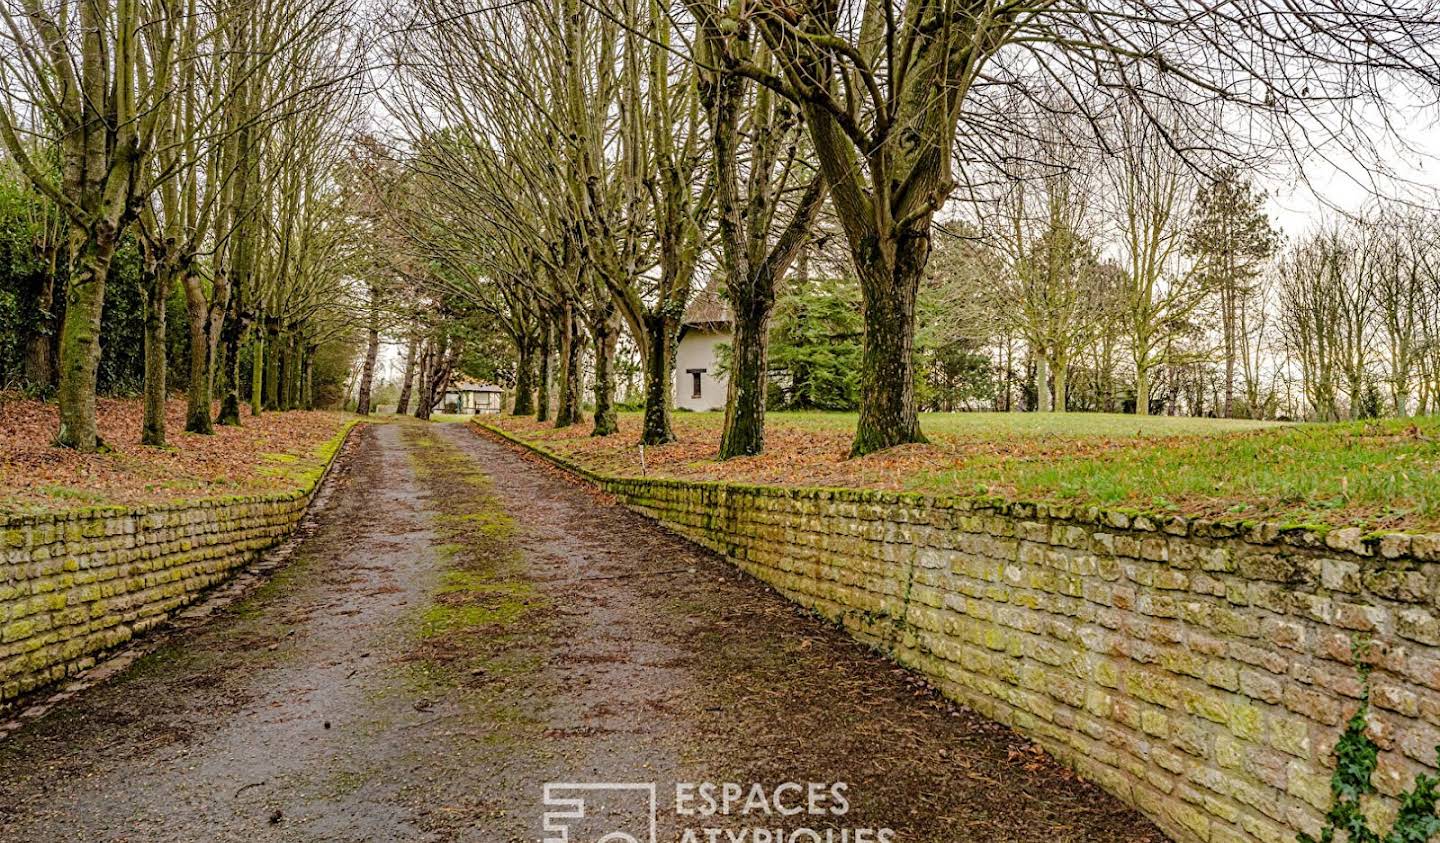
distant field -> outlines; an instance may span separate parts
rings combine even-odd
[[[858,459],[846,458],[856,417],[853,413],[778,413],[769,415],[766,455],[721,463],[714,459],[722,418],[719,413],[676,413],[677,444],[645,449],[645,470],[648,475],[764,484],[878,488],[941,494],[988,495],[1220,518],[1416,530],[1440,530],[1440,417],[1329,424],[1297,424],[1106,414],[924,414],[921,423],[930,444],[905,446]],[[563,431],[507,416],[486,418],[598,471],[625,476],[641,475],[638,414],[621,414],[621,434],[606,438],[590,438],[588,423]]]

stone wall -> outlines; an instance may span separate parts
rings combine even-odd
[[[20,696],[92,666],[104,652],[165,621],[175,611],[293,532],[325,474],[319,471],[293,492],[152,506],[99,508],[40,515],[0,517],[0,658],[0,709],[11,706]],[[349,425],[323,449],[328,468],[349,430]]]
[[[1064,507],[842,490],[790,489],[602,477],[539,452],[590,478],[630,507],[734,561],[739,567],[922,674],[948,696],[1029,735],[1058,757],[1152,818],[1178,841],[1290,843],[1300,829],[1314,833],[1329,802],[1330,754],[1362,691],[1351,651],[1356,636],[1373,638],[1373,733],[1383,749],[1376,783],[1390,797],[1409,786],[1416,771],[1433,771],[1440,722],[1440,538],[1218,523]],[[1369,807],[1387,827],[1395,800],[1381,797]]]

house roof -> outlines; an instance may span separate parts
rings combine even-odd
[[[453,382],[447,387],[447,391],[460,392],[473,392],[502,393],[503,391],[501,387],[492,384],[473,381],[465,381],[463,382]]]
[[[720,276],[714,276],[707,285],[692,298],[682,318],[682,326],[720,325],[730,325],[733,320],[732,311],[721,294],[722,282]]]

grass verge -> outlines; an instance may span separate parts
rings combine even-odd
[[[676,444],[638,449],[640,419],[634,414],[622,415],[619,435],[591,438],[588,424],[557,430],[528,418],[488,417],[483,420],[598,473],[769,485],[864,488],[1104,507],[1156,514],[1327,527],[1355,526],[1374,530],[1429,531],[1440,529],[1440,417],[1319,424],[1283,424],[1102,414],[925,414],[921,421],[931,443],[905,446],[856,459],[847,458],[854,414],[826,413],[776,413],[768,418],[766,454],[723,462],[714,459],[722,420],[719,414],[675,414]]]

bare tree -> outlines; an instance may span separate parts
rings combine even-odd
[[[1092,117],[1116,100],[1158,98],[1173,104],[1209,146],[1227,145],[1236,157],[1313,149],[1312,136],[1361,154],[1370,146],[1360,110],[1383,104],[1392,85],[1436,88],[1440,69],[1426,46],[1440,36],[1440,18],[1432,10],[1381,0],[1346,0],[1321,6],[1299,6],[1267,0],[1244,0],[1222,6],[1143,0],[1112,5],[1013,4],[948,0],[810,0],[800,3],[771,1],[736,6],[734,18],[758,22],[782,69],[777,75],[751,63],[738,70],[799,103],[861,279],[867,327],[860,416],[853,452],[858,454],[922,438],[916,420],[911,362],[916,284],[928,257],[931,220],[957,182],[954,158],[964,167],[995,160],[1016,133],[1016,103],[1047,112],[1058,106]]]
[[[1164,141],[1163,131],[1136,109],[1127,109],[1118,120],[1118,153],[1107,162],[1109,174],[1106,185],[1114,205],[1124,272],[1123,325],[1130,348],[1135,380],[1135,414],[1150,414],[1152,371],[1159,365],[1182,362],[1169,356],[1176,346],[1170,341],[1174,333],[1186,327],[1208,293],[1194,264],[1184,260],[1183,252],[1193,190],[1191,171]]]
[[[112,259],[140,199],[153,190],[153,175],[144,164],[154,148],[157,127],[167,110],[162,106],[171,94],[183,13],[179,0],[120,0],[114,3],[64,0],[48,4],[29,2],[0,4],[8,43],[0,59],[0,138],[22,172],[67,217],[70,270],[67,278],[65,315],[61,329],[58,444],[88,452],[104,446],[97,434],[95,412],[96,372],[100,356],[100,318]],[[56,144],[61,165],[55,172],[35,161],[26,135]]]
[[[1381,253],[1376,256],[1376,277],[1372,286],[1376,312],[1385,341],[1393,413],[1398,416],[1410,415],[1416,377],[1424,347],[1424,325],[1428,312],[1433,312],[1436,303],[1430,296],[1435,285],[1434,242],[1435,221],[1434,217],[1411,210],[1396,210],[1366,222],[1382,239],[1374,247]]]
[[[1283,256],[1280,274],[1280,296],[1282,304],[1282,330],[1288,350],[1300,365],[1303,389],[1315,417],[1321,420],[1333,420],[1339,418],[1338,389],[1342,363],[1334,329],[1340,318],[1339,308],[1341,279],[1339,244],[1336,235],[1321,233],[1293,246]]]
[[[1016,173],[1015,180],[1003,194],[998,207],[1004,228],[995,232],[996,245],[1005,257],[1009,279],[990,288],[992,311],[1025,338],[1035,362],[1036,408],[1042,412],[1067,410],[1067,376],[1072,361],[1103,329],[1109,316],[1105,306],[1114,304],[1112,297],[1104,295],[1107,277],[1100,264],[1091,235],[1091,187],[1087,185],[1077,161],[1070,166],[1062,169],[1041,165],[1038,172]]]
[[[749,27],[749,21],[729,21],[722,4],[692,0],[687,5],[696,22],[695,56],[702,103],[709,119],[720,252],[720,266],[734,319],[725,420],[719,448],[720,459],[759,454],[763,449],[769,323],[775,305],[776,285],[803,248],[828,193],[822,173],[805,174],[806,163],[800,143],[801,124],[792,104],[737,72],[736,65],[753,65],[768,72],[773,70],[773,56],[753,31],[736,31],[731,25]]]

